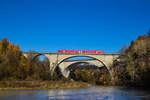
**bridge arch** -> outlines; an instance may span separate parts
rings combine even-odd
[[[50,62],[49,55],[47,54],[39,53],[33,52],[35,53],[30,52],[32,53],[24,53],[25,58],[27,58],[31,60],[32,63],[37,57],[38,57],[42,55],[46,57],[48,60],[50,64]]]
[[[50,63],[50,61],[47,55],[46,54],[42,54],[41,53],[37,54],[37,55],[33,57],[32,61],[34,61],[37,57],[44,56],[48,59],[49,65]]]
[[[36,80],[37,79],[46,80],[51,78],[50,73],[50,61],[47,55],[42,53],[28,52],[30,53],[25,53],[24,55],[27,60],[29,61],[29,74],[28,78],[30,79],[31,78]]]
[[[97,61],[99,62],[97,63],[94,62],[93,64],[99,67],[102,67],[97,65],[99,64],[98,63],[100,64],[104,67],[106,67],[109,73],[109,69],[104,63],[104,62],[94,57],[89,56],[85,55],[80,56],[82,55],[78,56],[73,56],[66,58],[59,62],[56,66],[56,69],[58,66],[63,76],[67,78],[69,77],[70,72],[67,68],[72,64],[74,63],[72,61],[71,63],[65,62],[65,61],[71,58],[78,57],[84,57],[91,58],[96,61]],[[89,61],[83,61],[89,63],[91,62]],[[83,62],[79,60],[78,62]],[[77,62],[76,61],[76,63],[77,63]]]
[[[44,53],[40,53],[32,52],[34,53],[30,52],[32,53],[28,52],[30,53],[24,53],[25,58],[30,60],[30,63],[31,65],[34,64],[35,59],[40,56],[43,56],[47,59],[48,63],[49,70],[47,71],[50,71],[50,66],[51,68],[50,63],[51,63],[49,57],[49,55]]]
[[[75,55],[77,56],[73,56],[67,57],[58,62],[57,66],[61,63],[70,58],[79,57],[85,57],[92,58],[100,62],[104,65],[106,66],[104,62],[100,60],[95,57],[90,56],[86,55]]]

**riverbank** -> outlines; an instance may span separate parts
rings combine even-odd
[[[81,88],[90,87],[91,85],[87,83],[81,82],[67,81],[68,82],[60,81],[0,81],[0,90],[4,90],[15,89],[55,89],[59,88],[57,89],[68,88],[66,89],[71,88]]]

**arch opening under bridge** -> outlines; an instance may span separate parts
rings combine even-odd
[[[26,59],[28,59],[29,63],[29,67],[30,67],[29,71],[29,75],[30,77],[29,78],[36,80],[36,79],[45,80],[49,80],[51,78],[50,73],[50,61],[46,55],[39,53],[28,53],[28,55],[25,55]]]
[[[59,62],[61,63],[58,63],[56,69],[59,69],[62,75],[63,76],[67,78],[69,77],[71,71],[69,70],[69,66],[71,66],[75,64],[79,64],[84,63],[90,64],[99,67],[97,68],[104,67],[108,70],[109,73],[108,67],[100,60],[96,58],[88,56],[72,56],[67,58],[66,58]],[[92,58],[90,59],[86,60],[88,59],[82,60],[84,59],[80,60],[81,59],[75,60],[68,60],[71,58],[75,58],[76,57],[83,57]]]

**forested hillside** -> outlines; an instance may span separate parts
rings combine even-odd
[[[134,41],[131,41],[130,46],[126,49],[124,51],[120,57],[119,56],[119,60],[115,61],[112,67],[113,75],[114,79],[111,81],[116,85],[122,85],[138,87],[150,87],[149,85],[150,83],[150,50],[150,30],[146,35],[140,36]]]

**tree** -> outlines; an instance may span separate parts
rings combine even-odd
[[[147,34],[150,39],[150,29]]]
[[[8,42],[7,38],[4,38],[0,43],[0,53],[2,54],[6,54],[8,47],[9,42]]]
[[[120,54],[124,54],[127,48],[127,45],[123,45],[119,51]]]
[[[148,87],[150,83],[149,81],[150,71],[150,39],[148,35],[149,35],[150,35],[150,30],[147,35],[140,36],[134,41],[132,41],[129,47],[129,48],[126,49],[124,55],[122,55],[119,57],[119,61],[115,62],[114,63],[112,67],[115,79],[116,84],[125,85],[130,85],[137,86]]]

